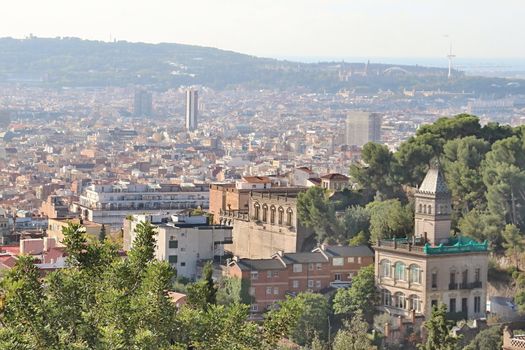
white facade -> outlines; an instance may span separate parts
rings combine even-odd
[[[209,186],[184,186],[168,184],[131,184],[122,182],[114,185],[89,185],[74,206],[83,219],[108,226],[114,229],[120,229],[126,216],[136,214],[154,213],[201,207],[202,208],[209,208]]]
[[[232,227],[219,225],[208,225],[206,216],[173,216],[157,214],[158,215],[134,215],[129,232],[131,245],[135,236],[134,229],[139,222],[147,221],[153,223],[157,228],[157,241],[155,253],[155,257],[159,260],[164,260],[169,262],[177,271],[177,275],[193,279],[197,278],[197,265],[199,261],[212,260],[216,256],[224,256],[224,244],[228,244],[232,243]],[[124,241],[128,241],[128,237],[124,237]]]
[[[347,145],[360,147],[369,142],[381,142],[381,130],[382,116],[376,113],[353,111],[348,114],[346,124],[346,141]]]

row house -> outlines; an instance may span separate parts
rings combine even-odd
[[[348,287],[351,283],[353,276],[363,267],[373,264],[374,254],[368,246],[326,246],[322,245],[310,252],[290,253],[279,252],[268,259],[241,259],[235,258],[228,263],[227,274],[231,277],[238,277],[249,282],[249,294],[252,298],[251,309],[252,314],[266,311],[276,303],[285,299],[287,295],[294,296],[302,292],[314,292],[321,293],[334,288]]]

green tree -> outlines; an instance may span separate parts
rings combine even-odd
[[[523,236],[515,225],[507,224],[502,234],[503,238],[503,246],[506,250],[506,255],[510,257],[514,260],[516,268],[519,269],[520,256],[522,255],[525,250],[525,244],[523,240]]]
[[[54,336],[50,334],[47,325],[47,314],[45,306],[42,302],[44,299],[44,291],[39,280],[40,276],[37,268],[34,263],[34,258],[29,256],[22,255],[18,259],[14,267],[6,273],[5,277],[1,280],[2,298],[2,326],[8,330],[1,333],[0,342],[7,343],[20,342],[17,347],[31,349],[45,349],[54,346]]]
[[[404,237],[411,234],[413,231],[413,208],[409,205],[402,205],[400,201],[396,199],[390,199],[392,200],[380,201],[375,201],[367,205],[366,208],[370,215],[370,237],[373,242],[383,238],[390,238],[398,236]]]
[[[353,206],[346,209],[345,213],[342,219],[342,226],[346,241],[350,240],[354,238],[361,233],[365,236],[367,242],[369,238],[370,220],[370,213],[364,207],[358,206]]]
[[[291,333],[296,327],[303,312],[304,304],[300,299],[287,297],[286,300],[279,302],[278,307],[273,309],[266,313],[263,325],[263,338],[265,343],[268,347],[274,349],[279,340],[291,334]]]
[[[104,224],[103,223],[99,233],[98,238],[100,242],[104,242],[104,241],[106,238],[106,229]]]
[[[211,305],[216,304],[217,300],[217,286],[216,286],[212,276],[213,272],[213,266],[211,262],[208,262],[203,266],[202,277],[199,281],[188,286],[188,303],[192,306],[196,308],[205,310]]]
[[[320,294],[308,293],[299,293],[296,298],[302,305],[302,311],[297,323],[291,334],[291,338],[299,345],[306,345],[311,343],[317,335],[321,340],[326,341],[327,339],[328,325],[330,313],[330,307],[326,298]]]
[[[364,145],[362,152],[362,158],[365,165],[352,165],[350,168],[350,177],[362,188],[373,195],[378,194],[383,197],[388,198],[392,198],[395,194],[399,194],[399,184],[394,182],[392,178],[391,172],[393,157],[392,153],[387,146],[370,142]]]
[[[378,301],[378,294],[375,285],[375,279],[374,266],[370,265],[360,269],[356,276],[352,280],[352,284],[350,288],[344,289],[339,289],[336,294],[333,301],[333,307],[335,314],[354,314],[359,312],[369,320],[373,318],[374,311]]]
[[[318,242],[323,242],[328,238],[336,238],[340,230],[335,219],[335,213],[334,204],[330,202],[324,189],[319,187],[310,187],[307,191],[299,193],[297,203],[297,214],[300,223],[306,227],[313,229],[316,234]]]
[[[484,208],[486,188],[482,178],[479,175],[479,170],[485,155],[490,148],[489,143],[483,139],[479,139],[474,136],[467,136],[467,137],[450,140],[444,145],[443,154],[443,165],[445,177],[455,205],[458,209],[468,211],[474,208]]]
[[[463,350],[483,350],[502,349],[502,332],[500,328],[501,327],[493,326],[478,333],[475,337]]]
[[[453,322],[447,320],[446,315],[446,306],[442,304],[432,310],[431,317],[423,324],[427,332],[428,333],[425,342],[417,347],[421,350],[454,350],[459,339],[451,334],[451,330],[453,325]]]
[[[153,260],[156,246],[156,228],[149,222],[141,222],[137,224],[135,231],[135,236],[132,248],[128,254],[128,256],[133,273],[137,275],[142,274],[146,267],[147,263]]]
[[[243,279],[236,277],[224,277],[220,279],[218,288],[217,293],[217,303],[223,305],[229,305],[235,303],[251,304],[252,297],[249,295],[250,281],[247,279]]]
[[[350,321],[344,321],[343,328],[338,331],[334,339],[332,346],[332,350],[368,350],[375,349],[368,335],[368,323],[364,321],[360,312],[357,312],[351,319]]]

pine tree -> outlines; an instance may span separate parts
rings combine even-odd
[[[427,335],[425,343],[418,345],[419,350],[454,350],[459,339],[451,334],[452,322],[446,319],[446,306],[442,304],[438,307],[433,309],[430,319],[424,323],[424,326],[427,331]]]
[[[98,239],[100,242],[104,242],[106,238],[106,229],[104,224],[103,223],[99,233]]]

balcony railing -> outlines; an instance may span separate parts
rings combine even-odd
[[[467,311],[460,311],[458,312],[447,312],[446,317],[448,320],[457,321],[466,320],[468,319],[468,315]]]
[[[459,288],[462,289],[472,289],[481,288],[482,286],[482,282],[480,281],[475,281],[477,282],[465,283],[461,283]]]
[[[449,290],[457,290],[458,288],[458,283],[449,283]]]

